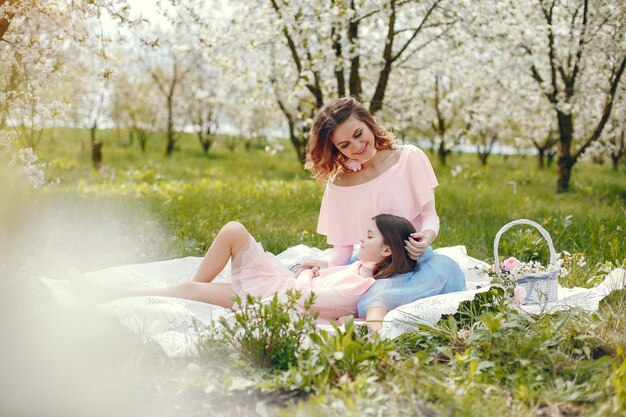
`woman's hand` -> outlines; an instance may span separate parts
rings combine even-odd
[[[295,276],[298,277],[301,272],[305,270],[310,269],[314,276],[319,276],[319,270],[322,269],[328,268],[328,262],[320,259],[310,260],[303,263],[300,266],[296,271]]]
[[[428,229],[418,233],[412,233],[407,241],[405,239],[405,248],[409,256],[413,260],[418,260],[436,236],[434,231]]]

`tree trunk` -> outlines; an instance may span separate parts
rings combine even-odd
[[[571,147],[573,136],[573,122],[571,114],[566,114],[559,112],[557,114],[560,134],[559,141],[559,155],[558,160],[557,193],[567,192],[569,189],[569,182],[571,175],[571,171],[575,161],[571,154]]]
[[[381,72],[380,73],[378,83],[373,97],[369,109],[372,114],[375,114],[383,108],[383,104],[385,92],[391,70],[391,62],[386,62]]]
[[[389,18],[385,46],[383,52],[383,56],[384,64],[382,70],[380,71],[378,80],[373,97],[372,98],[369,109],[372,114],[376,114],[383,106],[384,97],[390,74],[393,61],[393,44],[396,32],[395,31],[396,12],[394,0],[390,2],[391,12]]]
[[[278,105],[286,119],[288,124],[290,141],[294,147],[295,152],[300,163],[303,165],[306,159],[306,155],[307,137],[303,134],[300,139],[296,133],[295,119],[285,106],[283,102],[280,98],[276,89],[275,88],[276,97],[276,101]]]
[[[361,80],[359,72],[360,66],[360,54],[355,54],[351,59],[349,79],[349,85],[350,95],[359,101],[361,101],[362,88],[361,84]],[[349,22],[348,35],[349,45],[354,47],[358,39],[358,35],[359,21],[354,19]],[[353,11],[355,11],[354,0],[351,0],[350,6]],[[350,49],[348,53],[354,53]]]
[[[552,149],[551,149],[547,151],[547,165],[548,167],[552,167],[554,160],[555,154],[556,156],[556,151]]]
[[[571,170],[573,165],[569,160],[565,158],[559,157],[558,162],[557,193],[567,192],[569,189],[569,182],[571,174]]]
[[[173,103],[172,96],[169,96],[167,101],[168,111],[167,123],[166,138],[167,142],[166,149],[166,156],[171,156],[174,150],[175,139],[174,137],[173,114]]]
[[[620,161],[626,154],[626,129],[622,129],[621,135],[615,135],[612,142],[615,148],[610,154],[613,170],[617,171]]]
[[[146,152],[146,147],[149,136],[146,130],[142,128],[137,130],[137,134],[141,151],[144,153]]]
[[[439,146],[438,153],[439,160],[442,166],[446,167],[446,159],[450,152],[450,151],[445,149],[445,145],[442,139]]]
[[[341,39],[341,35],[338,34],[336,29],[333,25],[331,32],[331,38],[333,41],[333,45],[335,52],[335,56],[337,60],[337,65],[335,69],[335,76],[337,83],[337,89],[339,97],[344,97],[346,94],[344,69],[343,64],[343,60]]]
[[[538,153],[537,155],[538,159],[537,160],[539,169],[543,169],[545,166],[545,149],[543,148],[537,148]]]
[[[290,140],[296,152],[297,157],[301,164],[304,165],[306,158],[306,141],[304,137],[300,137],[294,132],[290,132]]]
[[[92,143],[92,154],[91,156],[93,168],[97,170],[100,168],[102,161],[102,149],[103,143],[99,141],[95,141],[93,142]]]
[[[209,150],[211,146],[211,142],[209,138],[210,133],[206,133],[202,131],[198,131],[197,135],[204,153],[206,155],[208,155]]]
[[[93,145],[96,141],[97,123],[95,121],[89,129],[90,139],[90,143]]]

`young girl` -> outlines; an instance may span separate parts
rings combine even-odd
[[[82,288],[85,296],[89,291],[98,301],[137,296],[164,296],[181,298],[214,304],[227,308],[234,308],[233,296],[238,295],[244,301],[248,293],[256,297],[267,298],[290,289],[300,290],[303,294],[299,301],[304,302],[311,292],[315,294],[313,310],[319,312],[319,318],[325,320],[335,320],[347,315],[356,315],[358,302],[361,297],[376,280],[415,270],[417,263],[409,257],[404,247],[405,241],[416,230],[411,222],[401,217],[387,214],[381,214],[372,218],[366,234],[361,240],[358,261],[350,265],[328,268],[320,270],[310,269],[299,270],[297,276],[269,253],[265,252],[260,243],[256,242],[242,224],[235,222],[228,223],[220,231],[204,257],[192,281],[164,288],[120,288],[100,287]],[[225,266],[231,258],[231,283],[215,283],[211,282]]]

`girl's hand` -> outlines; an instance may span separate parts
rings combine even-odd
[[[328,268],[328,262],[324,260],[316,260],[312,260],[302,263],[296,272],[296,277],[304,270],[310,269],[314,277],[319,275],[319,270],[321,269]]]
[[[316,276],[315,273],[319,274],[317,270],[316,272],[316,268],[310,269],[305,269],[301,268],[296,271],[295,276],[296,280],[301,274],[310,274],[312,278]]]
[[[425,230],[420,233],[412,233],[407,241],[405,239],[405,248],[409,256],[413,260],[418,260],[425,251],[432,241],[434,240],[435,234],[432,230]]]

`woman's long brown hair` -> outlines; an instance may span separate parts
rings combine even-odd
[[[395,137],[384,129],[376,120],[369,110],[353,97],[344,97],[328,103],[319,110],[313,122],[307,145],[305,168],[311,172],[313,177],[317,182],[321,183],[336,174],[341,168],[345,168],[346,159],[332,143],[332,136],[336,128],[343,123],[353,115],[368,126],[374,135],[376,149],[389,149],[395,144]]]
[[[410,258],[405,248],[405,242],[411,234],[416,232],[414,225],[405,218],[389,214],[381,214],[372,218],[383,238],[383,242],[390,247],[391,255],[376,265],[373,277],[377,279],[387,278],[393,275],[414,271],[417,267],[418,263]]]

